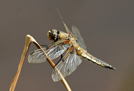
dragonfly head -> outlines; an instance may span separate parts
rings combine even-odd
[[[47,34],[47,35],[50,40],[55,42],[56,41],[59,39],[59,33],[61,32],[55,29],[51,29],[53,30],[49,30]]]

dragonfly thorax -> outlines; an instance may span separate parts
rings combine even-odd
[[[60,31],[59,36],[60,39],[70,39],[70,35],[69,34],[62,31]]]

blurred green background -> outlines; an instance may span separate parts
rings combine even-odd
[[[111,70],[100,67],[88,61],[83,59],[82,64],[78,67],[76,71],[66,78],[69,84],[73,91],[134,91],[134,0],[0,0],[0,91],[8,91],[11,83],[16,73],[17,69],[23,49],[25,41],[26,34],[30,34],[37,40],[39,44],[49,44],[51,43],[47,37],[47,31],[54,28],[58,30],[65,31],[64,27],[56,10],[58,8],[65,22],[70,29],[72,25],[77,26],[80,31],[83,38],[87,47],[88,52],[100,59],[108,63],[117,68],[116,71]],[[51,77],[52,69],[48,62],[40,64],[29,64],[26,57],[23,68],[16,87],[16,91],[67,91],[60,80],[60,82],[53,82]],[[33,43],[28,51],[28,55],[31,51],[36,49]],[[55,62],[58,60],[54,60]]]

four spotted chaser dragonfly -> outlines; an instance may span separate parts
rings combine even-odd
[[[52,44],[48,46],[43,48],[44,50],[50,58],[52,60],[62,55],[65,53],[61,58],[56,64],[56,66],[62,74],[65,77],[69,75],[76,70],[76,68],[80,65],[82,61],[80,57],[84,58],[98,65],[107,68],[116,70],[115,69],[115,68],[103,61],[93,56],[87,52],[85,44],[78,29],[74,26],[72,26],[72,31],[70,31],[66,25],[62,19],[62,21],[65,27],[67,33],[53,29],[48,31],[47,35],[50,40],[54,42]],[[28,57],[28,62],[31,63],[41,63],[46,61],[47,59],[47,58],[44,54],[41,49],[37,49],[30,53]],[[52,72],[52,78],[54,82],[61,80],[61,79],[56,70],[54,69]]]

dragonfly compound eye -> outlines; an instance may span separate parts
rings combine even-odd
[[[55,29],[51,29],[53,30],[49,30],[47,34],[47,35],[50,40],[55,42],[56,41],[59,39],[59,31]]]

